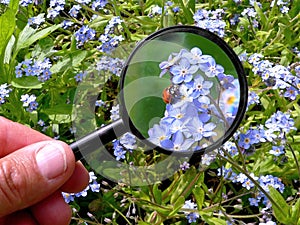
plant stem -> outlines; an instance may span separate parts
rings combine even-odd
[[[260,212],[259,214],[247,215],[227,215],[227,217],[232,218],[238,218],[243,219],[252,218],[256,218],[262,215]],[[220,215],[219,213],[215,213],[212,215],[220,216]]]
[[[299,178],[298,180],[300,181],[300,167],[299,162],[295,153],[295,152],[292,147],[288,142],[287,144],[286,144],[292,153],[293,156],[295,161],[298,172]]]
[[[127,224],[131,224],[131,222],[127,219],[125,215],[115,207],[108,201],[105,202],[118,213],[120,214],[118,215],[121,215],[127,223]]]
[[[75,220],[79,222],[84,222],[90,224],[97,225],[101,225],[101,223],[91,221],[84,219],[73,217],[72,216],[72,220]]]
[[[130,42],[131,39],[131,33],[128,28],[124,22],[121,22],[121,24],[127,36],[126,39],[127,37]],[[119,16],[121,19],[121,14],[119,8],[118,9],[118,4],[116,0],[112,0],[113,8],[114,6],[116,16]]]
[[[237,148],[239,155],[240,158],[242,162],[243,169],[247,171],[245,160],[243,156],[243,154],[239,145],[238,144],[237,140],[234,140],[234,142]]]

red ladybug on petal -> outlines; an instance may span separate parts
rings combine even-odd
[[[170,87],[168,87],[164,89],[162,93],[162,98],[165,103],[168,104],[171,102],[171,97],[172,97],[169,91]]]
[[[162,93],[162,98],[165,103],[168,104],[175,103],[173,102],[177,99],[180,99],[180,94],[179,85],[170,85],[170,86],[164,89]]]

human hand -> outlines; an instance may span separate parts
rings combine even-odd
[[[81,191],[88,185],[89,177],[88,173],[80,162],[75,162],[74,155],[68,145],[62,142],[54,140],[28,127],[8,120],[0,116],[0,225],[62,225],[66,225],[70,223],[72,213],[70,208],[65,202],[60,192],[71,192],[75,193]]]

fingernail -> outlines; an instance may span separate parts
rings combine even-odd
[[[63,147],[60,144],[56,143],[48,143],[43,147],[39,150],[36,156],[37,164],[40,170],[42,175],[47,179],[52,179],[57,177],[65,172],[67,168],[67,165],[66,154]]]

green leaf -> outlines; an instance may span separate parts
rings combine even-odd
[[[192,192],[193,192],[193,195],[196,201],[198,210],[201,210],[202,209],[205,197],[205,193],[203,189],[199,186],[195,186]]]
[[[15,13],[16,14],[19,8],[19,0],[11,0],[9,3],[9,8],[11,8]]]
[[[54,54],[58,52],[55,50],[54,49],[54,41],[49,37],[45,37],[47,38],[40,39],[36,45],[35,46],[31,54],[32,59],[33,58],[37,58],[37,61],[42,61],[46,58],[48,58],[52,56]]]
[[[261,25],[266,29],[267,23],[267,18],[265,14],[262,10],[255,1],[254,4],[255,11],[257,12],[257,13],[259,17],[257,18],[260,18]]]
[[[150,204],[144,204],[144,208],[145,207],[153,211],[155,210],[156,211],[161,214],[165,216],[169,216],[170,212],[171,212],[171,208],[170,208],[163,206],[156,205],[152,204],[148,203]]]
[[[187,3],[187,5],[189,9],[192,13],[193,15],[195,13],[196,3],[196,1],[194,0],[188,0]]]
[[[208,223],[206,224],[213,225],[225,225],[227,224],[225,220],[218,218],[214,217],[210,217],[204,216],[204,221]]]
[[[42,84],[38,79],[37,77],[29,76],[28,77],[24,77],[12,79],[14,80],[11,82],[13,87],[17,88],[32,89],[40,89],[42,88]]]
[[[176,201],[174,204],[174,208],[173,209],[170,213],[169,215],[170,217],[176,214],[183,206],[185,202],[185,200],[184,196],[180,196]]]
[[[162,202],[162,192],[158,187],[159,184],[154,184],[153,187],[153,192],[155,200],[155,201],[157,204],[161,204]]]
[[[7,45],[5,50],[4,61],[3,60],[4,64],[9,64],[10,62],[11,57],[13,49],[15,42],[15,37],[12,35]]]
[[[174,204],[181,195],[187,197],[192,191],[194,186],[192,182],[194,179],[196,175],[196,169],[193,167],[188,170],[187,170],[185,174],[181,175],[179,181],[177,181],[177,185],[175,189],[174,187],[172,194],[171,192],[170,204]],[[191,185],[193,186],[190,186]]]
[[[32,28],[32,27],[27,24],[19,34],[16,46],[17,50],[17,51],[21,49],[20,46],[24,44],[23,43],[27,40],[32,36],[34,35],[37,30],[37,29]]]
[[[49,115],[49,117],[51,120],[56,122],[60,124],[64,123],[68,123],[72,122],[70,114],[53,114]]]
[[[270,195],[272,198],[277,204],[272,204],[274,215],[279,222],[290,225],[295,224],[294,221],[291,220],[291,213],[290,215],[291,208],[286,202],[284,198],[282,196],[276,189],[271,186],[269,186],[269,189]]]
[[[37,31],[37,29],[30,28],[28,24],[21,33],[18,40],[16,47],[16,53],[20,50],[28,47],[35,42],[40,39],[44,38],[56,30],[61,27],[61,24],[57,24],[59,25],[54,25],[46,28],[39,31]],[[25,33],[28,32],[27,34]]]
[[[9,6],[6,11],[5,13],[0,16],[0,28],[1,26],[0,33],[0,54],[1,56],[5,49],[7,44],[11,37],[15,29],[16,22],[15,21],[15,16],[18,9],[19,0],[11,0]]]
[[[152,223],[150,223],[139,220],[138,223],[138,225],[152,225]]]
[[[58,73],[70,67],[71,66],[71,62],[69,58],[67,57],[62,60],[53,65],[50,69],[51,73],[53,74]]]
[[[73,105],[71,104],[58,104],[60,105],[56,105],[50,108],[44,109],[43,112],[49,115],[56,115],[60,114],[63,115],[68,115],[70,117],[73,107]]]
[[[58,73],[63,71],[71,67],[75,67],[79,65],[86,57],[87,53],[87,51],[82,50],[78,50],[71,53],[67,54],[66,55],[63,59],[51,67],[50,71],[54,74],[54,73]]]
[[[292,206],[291,213],[291,220],[294,221],[296,222],[294,223],[298,225],[299,223],[300,225],[300,197],[295,204],[295,205]]]
[[[5,12],[0,17],[0,72],[1,76],[0,78],[0,82],[8,82],[9,78],[9,74],[7,72],[8,67],[3,64],[7,63],[7,59],[8,60],[6,53],[6,49],[9,42],[10,41],[16,26],[15,16],[18,10],[19,4],[19,0],[11,0],[8,7]]]
[[[87,53],[87,51],[81,50],[77,50],[79,51],[71,52],[73,53],[69,55],[71,60],[71,66],[74,67],[78,66],[86,57]]]
[[[184,13],[186,19],[189,24],[193,24],[194,23],[193,14],[195,11],[195,1],[193,0],[187,0],[189,1],[182,0],[178,0],[178,2],[180,5]]]

